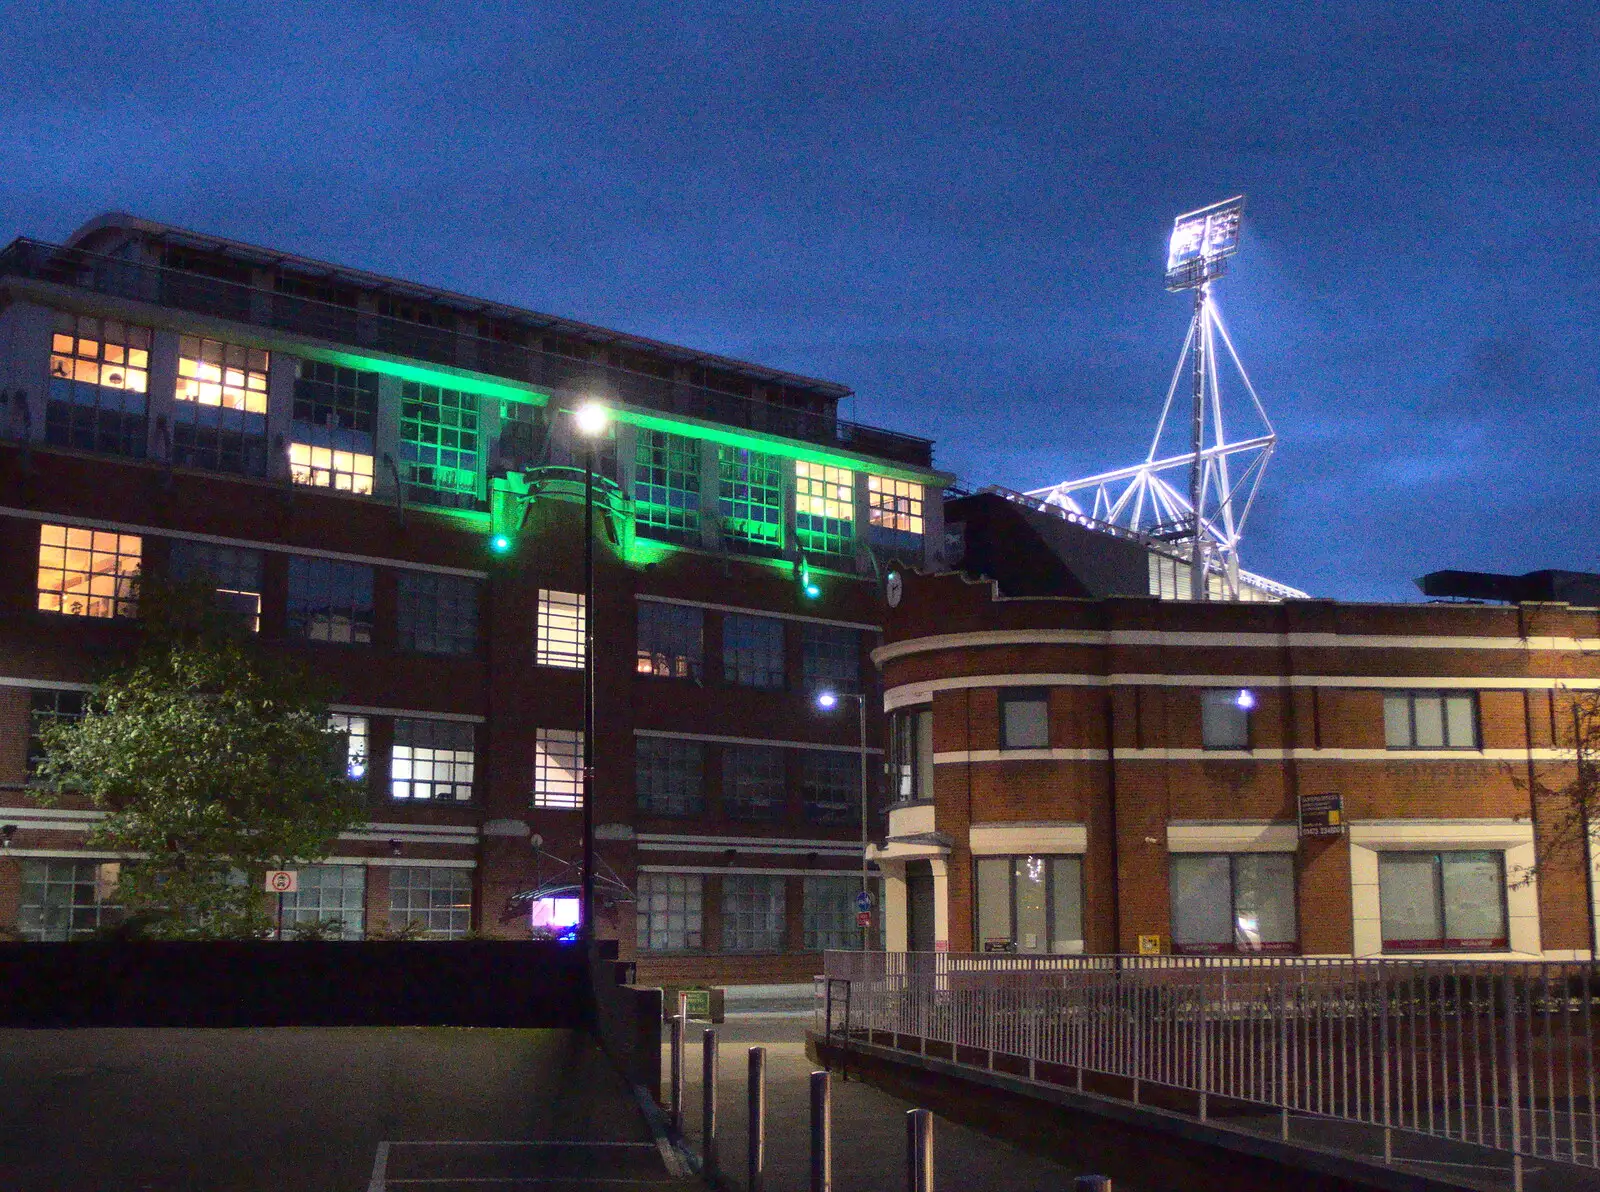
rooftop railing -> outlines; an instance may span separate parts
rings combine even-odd
[[[336,343],[464,368],[545,388],[560,388],[669,414],[673,413],[922,467],[932,466],[932,441],[844,420],[830,415],[726,393],[690,382],[659,377],[599,361],[583,360],[535,348],[219,278],[26,239],[16,239],[0,255],[0,276],[27,278],[289,332]]]

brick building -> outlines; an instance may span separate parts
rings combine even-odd
[[[1253,952],[1340,956],[1462,954],[1587,958],[1595,908],[1580,849],[1550,846],[1555,807],[1529,790],[1560,788],[1572,775],[1570,693],[1600,688],[1600,610],[1566,604],[1353,604],[1307,599],[1224,603],[1155,599],[1136,590],[1060,595],[1079,581],[1053,572],[1082,561],[1037,533],[1043,512],[984,495],[946,504],[947,527],[965,527],[966,572],[897,575],[878,661],[891,728],[888,838],[871,851],[885,873],[888,947],[918,950],[1135,951],[1144,946],[1197,954]],[[1340,813],[1332,834],[1301,836],[1301,799],[1334,796]]]
[[[42,809],[29,793],[34,724],[77,712],[96,669],[130,640],[132,574],[204,577],[270,641],[333,681],[338,720],[351,733],[351,772],[369,787],[372,820],[302,878],[289,919],[339,918],[348,936],[417,921],[433,935],[529,936],[531,922],[568,913],[580,847],[583,457],[569,414],[584,399],[606,404],[612,424],[598,450],[595,616],[597,840],[604,878],[598,928],[655,979],[782,980],[809,976],[817,947],[850,945],[861,862],[858,775],[864,760],[878,785],[881,716],[871,714],[863,754],[854,715],[821,715],[817,690],[861,691],[882,620],[878,576],[887,565],[935,566],[942,484],[928,441],[838,420],[842,386],[116,214],[92,221],[61,247],[20,239],[0,256],[0,606],[0,926],[37,940],[81,934],[111,915],[117,859],[85,848],[90,810],[78,802]]]

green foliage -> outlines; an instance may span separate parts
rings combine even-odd
[[[260,891],[264,870],[304,865],[326,856],[339,833],[365,820],[361,790],[344,778],[345,736],[329,726],[326,702],[300,668],[263,651],[237,620],[215,610],[209,589],[195,586],[155,589],[146,584],[140,594],[145,640],[132,662],[96,686],[81,720],[44,724],[40,733],[47,755],[39,775],[51,789],[80,791],[108,814],[91,832],[90,845],[140,857],[123,868],[116,896],[145,934],[158,937],[246,937],[267,935],[272,925]]]
[[[425,922],[419,918],[411,918],[398,928],[385,923],[369,924],[365,935],[368,940],[392,940],[401,941],[420,940],[425,938],[427,930]]]

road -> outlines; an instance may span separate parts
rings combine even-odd
[[[699,1186],[667,1179],[667,1170],[629,1091],[587,1037],[570,1031],[406,1028],[238,1030],[0,1030],[0,1186],[10,1192],[459,1192],[594,1189],[605,1175],[641,1182],[636,1187],[684,1188]]]

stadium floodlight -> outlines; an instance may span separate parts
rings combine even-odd
[[[1176,217],[1170,239],[1166,270],[1166,287],[1172,291],[1197,288],[1225,272],[1225,260],[1239,251],[1244,196],[1236,197]]]

